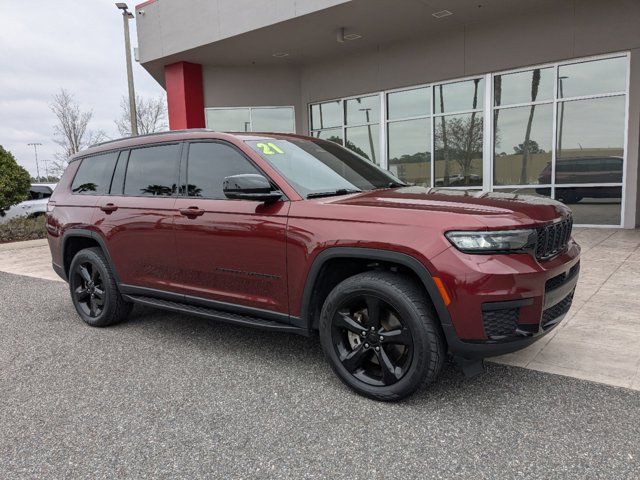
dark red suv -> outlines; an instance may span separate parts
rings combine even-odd
[[[468,375],[482,371],[482,358],[510,352],[525,347],[554,328],[569,310],[578,276],[580,247],[571,239],[572,212],[561,203],[540,197],[407,186],[388,172],[335,143],[293,135],[271,134],[229,134],[191,130],[137,137],[96,145],[73,158],[49,203],[46,221],[54,269],[69,283],[72,300],[82,320],[93,326],[106,326],[125,319],[135,303],[271,330],[309,335],[317,331],[331,367],[346,384],[363,395],[383,400],[400,399],[436,377],[448,352]]]

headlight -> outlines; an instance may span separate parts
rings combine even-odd
[[[532,229],[524,230],[486,231],[450,231],[445,234],[448,239],[455,247],[464,252],[473,253],[483,253],[513,251],[522,250],[535,245],[536,235],[536,231]]]

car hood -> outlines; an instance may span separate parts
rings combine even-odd
[[[489,227],[527,225],[543,222],[549,222],[571,214],[570,209],[563,204],[546,197],[513,193],[489,192],[410,186],[400,188],[369,191],[351,195],[347,197],[332,197],[327,203],[347,205],[417,210],[463,215],[471,215]]]

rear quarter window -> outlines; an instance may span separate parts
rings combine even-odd
[[[93,156],[82,159],[71,186],[72,192],[76,194],[95,195],[101,195],[108,191],[111,179],[118,155],[118,152],[111,152]]]

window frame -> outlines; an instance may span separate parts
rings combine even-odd
[[[207,111],[222,110],[229,110],[236,109],[249,111],[249,129],[241,133],[250,133],[254,132],[253,127],[253,110],[272,109],[291,109],[293,114],[292,123],[292,130],[289,132],[272,132],[275,133],[296,133],[296,117],[295,106],[291,105],[271,105],[267,106],[243,106],[213,107],[205,107],[205,127],[218,132],[209,125]]]
[[[180,179],[178,191],[178,198],[198,199],[220,201],[239,201],[227,198],[203,197],[189,196],[188,192],[189,152],[191,144],[198,143],[212,143],[221,144],[230,147],[249,162],[256,170],[268,180],[275,189],[282,192],[282,196],[281,201],[289,201],[289,199],[278,184],[257,164],[255,160],[248,155],[234,143],[221,139],[190,139],[183,142],[184,146],[180,158]]]
[[[531,65],[516,68],[428,83],[410,85],[374,92],[364,92],[354,95],[337,98],[323,98],[307,103],[308,134],[316,139],[319,132],[341,128],[342,134],[341,145],[346,146],[346,129],[354,125],[346,125],[346,101],[357,98],[378,95],[380,102],[380,119],[378,123],[369,123],[379,127],[379,167],[389,169],[388,134],[388,124],[397,122],[427,118],[431,119],[431,187],[435,186],[435,120],[440,117],[474,112],[481,112],[484,124],[483,135],[483,153],[482,186],[467,187],[461,186],[444,188],[491,191],[509,189],[522,189],[551,188],[551,198],[556,199],[555,188],[599,186],[606,187],[622,187],[621,212],[619,225],[578,224],[585,227],[608,228],[624,227],[628,212],[626,212],[627,192],[628,147],[630,70],[630,51],[620,51],[608,54],[596,55]],[[581,184],[556,184],[556,155],[558,128],[558,106],[564,102],[625,95],[622,171],[622,182],[613,182]],[[552,118],[552,167],[551,182],[542,184],[504,185],[494,185],[494,110],[545,104],[551,104],[553,109]],[[559,67],[612,58],[626,58],[626,68],[625,90],[620,92],[611,92],[559,98],[558,85],[558,73]],[[553,99],[497,106],[494,103],[494,80],[496,76],[530,71],[539,68],[551,68],[553,72]],[[477,78],[484,78],[484,100],[478,109],[455,112],[435,113],[435,86],[472,80]],[[431,96],[431,111],[429,115],[424,115],[389,119],[387,113],[387,96],[392,93],[412,90],[426,87]],[[312,106],[329,102],[341,102],[342,125],[328,128],[313,129],[312,116]]]

